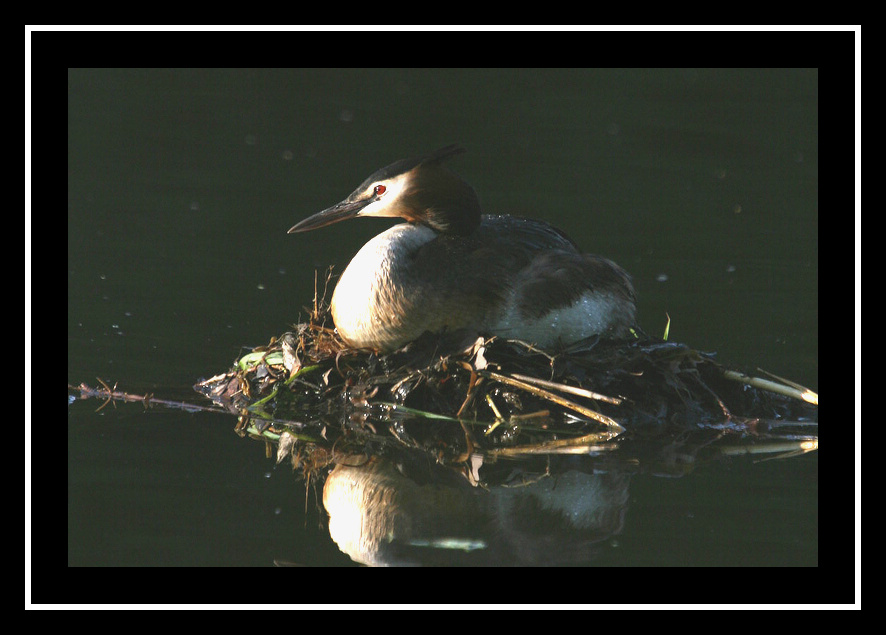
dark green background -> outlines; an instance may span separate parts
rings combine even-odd
[[[659,334],[670,314],[670,336],[747,369],[760,367],[818,390],[818,323],[819,77],[816,69],[765,70],[399,69],[345,70],[73,70],[68,71],[68,382],[94,384],[96,375],[129,391],[200,400],[187,389],[198,379],[226,370],[244,347],[261,345],[299,319],[312,298],[314,267],[344,266],[359,246],[391,223],[382,219],[357,220],[299,236],[285,233],[295,222],[345,197],[371,171],[397,159],[458,142],[469,150],[450,164],[475,187],[487,212],[536,216],[558,225],[586,250],[613,258],[634,275],[641,326]],[[233,435],[234,420],[220,416],[152,411],[131,404],[95,413],[95,402],[77,402],[68,407],[68,565],[271,565],[274,557],[306,564],[348,564],[320,529],[314,496],[305,507],[303,482],[265,458],[262,445]],[[682,479],[634,478],[626,527],[611,565],[818,565],[818,456],[755,465],[744,461],[710,467]]]

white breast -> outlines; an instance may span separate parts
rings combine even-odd
[[[395,341],[392,346],[396,348],[420,336],[421,332],[404,331],[402,317],[412,315],[413,308],[408,294],[404,294],[401,286],[392,281],[404,265],[403,259],[420,246],[434,239],[437,235],[432,229],[421,225],[399,224],[378,235],[365,244],[353,258],[337,283],[331,303],[332,316],[341,338],[356,348],[377,348],[379,342]]]

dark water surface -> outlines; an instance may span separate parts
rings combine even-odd
[[[189,387],[200,378],[227,370],[243,348],[261,345],[304,316],[312,297],[314,267],[344,266],[359,246],[391,223],[380,219],[356,221],[297,236],[285,233],[295,222],[343,198],[373,170],[397,159],[458,142],[469,150],[450,164],[476,188],[487,212],[531,215],[557,224],[585,249],[614,259],[634,275],[642,327],[657,334],[671,317],[670,337],[752,370],[758,366],[818,391],[818,71],[811,70],[320,70],[70,70],[68,76],[68,382],[94,384],[96,375],[130,392],[200,402]],[[130,565],[271,566],[276,559],[306,565],[345,566],[354,564],[331,543],[317,498],[286,466],[275,467],[260,443],[235,436],[231,417],[110,405],[96,414],[97,402],[75,402],[68,407],[68,565],[76,566]],[[634,477],[624,529],[609,545],[601,564],[685,566],[713,565],[818,566],[818,454],[793,459],[758,463],[743,459],[706,466],[682,478]]]

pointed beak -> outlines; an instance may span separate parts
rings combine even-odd
[[[287,233],[295,233],[307,231],[320,228],[345,220],[356,217],[361,210],[374,201],[373,197],[356,201],[346,200],[339,203],[301,221],[291,228]]]

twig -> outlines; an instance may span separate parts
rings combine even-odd
[[[487,455],[510,456],[528,454],[585,454],[600,451],[609,451],[617,448],[619,444],[611,444],[607,443],[611,438],[608,433],[595,433],[569,439],[559,439],[521,446],[512,447],[492,448],[484,451]]]
[[[195,412],[201,411],[205,412],[230,413],[226,409],[216,406],[197,405],[181,401],[175,401],[156,398],[153,394],[135,395],[124,392],[116,391],[116,384],[113,390],[101,379],[97,378],[103,388],[94,388],[82,383],[78,386],[68,385],[69,390],[80,391],[80,399],[100,398],[105,400],[102,408],[111,401],[140,402],[146,407],[161,406]]]
[[[797,384],[787,385],[729,370],[724,370],[723,373],[724,378],[742,383],[758,388],[807,402],[818,406],[818,394],[808,389]]]
[[[818,449],[818,438],[795,441],[768,442],[757,445],[726,445],[717,447],[717,451],[721,454],[731,456],[738,455],[767,454],[782,453],[777,456],[772,456],[762,460],[778,458],[786,458],[790,456],[801,455]]]
[[[529,383],[490,371],[482,371],[478,373],[495,380],[521,389],[541,397],[586,416],[609,427],[611,436],[616,436],[624,432],[625,428],[613,419],[603,414],[570,401],[552,392],[537,387]]]
[[[520,374],[513,373],[509,375],[515,379],[567,393],[585,397],[592,400],[603,401],[615,405],[619,405],[624,401],[620,398],[612,397],[581,388]]]

